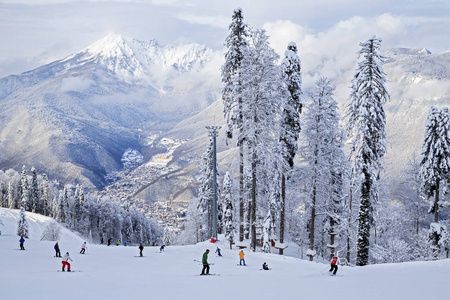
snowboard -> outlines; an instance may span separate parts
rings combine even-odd
[[[67,271],[57,270],[57,272],[66,273],[82,272],[80,271],[82,270],[72,270],[69,272]]]
[[[237,264],[237,266],[249,266],[247,264],[243,265]]]

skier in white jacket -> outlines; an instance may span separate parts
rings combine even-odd
[[[72,271],[70,269],[71,266],[69,262],[67,261],[74,261],[70,258],[69,253],[68,251],[63,257],[62,260],[62,270],[64,273],[66,264],[68,268],[68,272]]]

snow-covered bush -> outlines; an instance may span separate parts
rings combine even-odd
[[[41,240],[51,241],[55,241],[59,240],[61,231],[61,227],[55,222],[52,222],[48,225],[47,225],[42,235]]]
[[[396,263],[408,261],[410,260],[410,248],[411,248],[409,244],[403,240],[399,238],[388,239],[385,243],[374,245],[372,251],[372,255],[376,263]]]

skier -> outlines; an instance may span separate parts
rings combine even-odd
[[[55,257],[61,257],[61,254],[58,242],[57,241],[54,247],[54,248],[56,252]]]
[[[124,246],[127,246],[127,242],[125,240],[123,243]]]
[[[337,254],[333,256],[331,262],[331,267],[329,271],[329,272],[333,272],[332,275],[336,275],[336,273],[338,269],[337,263],[338,261],[338,254]],[[334,273],[333,271],[334,269]]]
[[[68,260],[72,261],[74,261],[70,258],[69,253],[68,251],[62,259],[62,270],[64,273],[66,264],[68,268],[68,272],[72,271],[70,269],[71,266],[69,262],[68,261]]]
[[[210,269],[209,264],[207,260],[208,260],[209,249],[207,249],[203,255],[202,260],[203,267],[202,271],[200,275],[209,275],[209,271]],[[206,274],[205,272],[206,269]]]
[[[219,257],[223,256],[221,254],[221,250],[218,246],[215,252],[216,253],[217,253]]]
[[[110,246],[112,242],[112,238],[110,238],[109,237],[107,246]]]
[[[165,246],[162,242],[160,249],[160,253],[164,251]]]
[[[262,266],[262,269],[265,270],[269,270],[269,268],[266,262],[264,262]]]
[[[81,249],[80,254],[84,254],[87,247],[86,246],[86,242],[85,242],[81,245]]]
[[[244,257],[245,255],[242,249],[239,253],[240,261],[239,265],[242,265],[242,262],[244,266],[246,266]]]
[[[116,244],[117,244],[118,247],[121,243],[120,239],[119,239]]]
[[[25,250],[24,245],[25,240],[23,236],[22,235],[20,241],[19,239],[20,246],[20,250]]]
[[[142,244],[142,242],[139,247],[140,253],[140,257],[143,257],[143,252],[142,252],[144,248]]]

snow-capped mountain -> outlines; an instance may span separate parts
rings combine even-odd
[[[120,36],[111,34],[81,51],[63,59],[24,73],[0,78],[0,165],[3,169],[12,168],[19,169],[22,165],[35,166],[38,171],[68,182],[78,182],[91,187],[101,187],[104,183],[104,176],[111,171],[122,168],[121,157],[126,149],[141,149],[141,138],[149,131],[165,131],[180,121],[197,113],[216,100],[220,80],[212,80],[208,70],[212,51],[206,47],[196,44],[177,46],[161,46],[154,39],[150,43],[134,40],[128,41]]]

